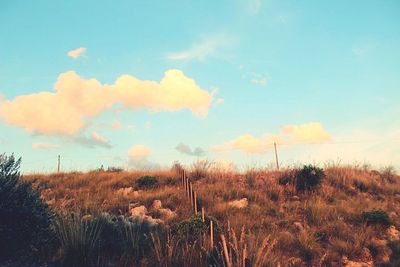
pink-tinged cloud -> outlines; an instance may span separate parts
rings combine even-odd
[[[279,134],[272,134],[268,133],[258,138],[250,134],[245,134],[215,147],[214,150],[218,151],[237,150],[248,153],[264,153],[273,148],[273,144],[276,143],[280,145],[290,145],[312,143],[324,143],[331,140],[330,135],[325,131],[320,123],[314,122],[298,125],[287,125],[282,127]]]
[[[167,71],[160,82],[141,80],[129,75],[121,75],[113,85],[102,84],[95,79],[83,79],[72,70],[61,74],[54,85],[55,92],[42,92],[18,96],[13,100],[0,99],[0,117],[7,123],[22,128],[31,133],[47,135],[63,135],[74,136],[92,119],[115,104],[121,104],[124,109],[133,110],[146,109],[152,112],[159,112],[164,111],[173,112],[188,108],[196,116],[203,117],[207,116],[209,107],[212,102],[211,94],[199,87],[193,79],[186,77],[181,70],[172,69]]]
[[[120,121],[113,121],[111,124],[111,128],[115,130],[118,130],[122,128],[122,125]]]
[[[107,139],[100,135],[96,132],[92,132],[91,138],[95,144],[99,145],[104,147],[111,148],[111,145]]]
[[[149,170],[160,169],[160,164],[154,163],[148,160],[148,157],[152,154],[152,150],[148,147],[143,145],[135,145],[130,148],[128,152],[128,162],[130,167],[136,170]]]
[[[59,145],[55,144],[53,144],[45,142],[36,142],[32,143],[32,148],[39,149],[56,149],[60,147]]]
[[[83,55],[84,55],[85,51],[86,53],[86,48],[82,47],[78,47],[80,48],[77,48],[68,52],[67,54],[70,58],[71,57],[75,59],[78,58]]]
[[[139,157],[144,158],[149,156],[152,154],[152,150],[146,146],[142,145],[135,145],[130,148],[128,152],[128,157],[132,158]]]

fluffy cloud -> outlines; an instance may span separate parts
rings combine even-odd
[[[149,170],[160,169],[160,165],[152,162],[148,160],[148,157],[152,154],[152,150],[149,148],[143,145],[136,145],[132,147],[131,147],[128,152],[128,162],[130,167],[137,170]]]
[[[214,150],[218,151],[233,150],[239,150],[248,153],[264,153],[273,148],[273,143],[275,142],[280,145],[290,145],[310,143],[323,143],[331,140],[330,135],[325,131],[320,123],[314,122],[298,125],[287,125],[282,127],[280,133],[276,135],[270,134],[266,134],[259,138],[249,134],[245,134],[238,137],[221,145],[214,147]]]
[[[205,152],[202,148],[198,147],[193,150],[187,145],[183,143],[180,143],[174,148],[178,151],[183,154],[189,155],[192,156],[199,156],[197,157],[204,156],[205,154]]]
[[[145,146],[141,145],[136,145],[132,147],[131,147],[128,152],[128,157],[133,158],[144,158],[150,156],[152,153],[151,149]]]
[[[209,106],[212,102],[212,95],[198,86],[194,80],[186,77],[181,70],[172,69],[167,71],[159,83],[153,81],[141,80],[129,75],[122,75],[111,85],[101,83],[95,79],[83,79],[73,71],[69,71],[60,75],[54,85],[55,92],[41,92],[28,95],[17,96],[14,100],[0,100],[0,116],[6,123],[22,128],[31,133],[47,135],[75,135],[86,126],[90,119],[95,117],[105,110],[109,109],[115,104],[121,104],[123,108],[131,110],[146,109],[152,112],[168,111],[173,112],[188,108],[194,115],[202,117],[207,116]]]
[[[68,52],[67,55],[70,57],[75,58],[75,59],[80,57],[80,56],[84,55],[85,51],[86,53],[86,48],[82,47],[78,48],[77,48]]]
[[[53,144],[45,142],[36,142],[32,143],[32,148],[39,149],[56,149],[60,147],[59,145],[55,144]]]

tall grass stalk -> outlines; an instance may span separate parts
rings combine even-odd
[[[55,231],[62,250],[63,262],[64,266],[86,266],[90,265],[94,257],[97,242],[99,239],[102,229],[102,223],[98,220],[83,219],[80,214],[72,213],[73,214],[59,216],[55,222]]]

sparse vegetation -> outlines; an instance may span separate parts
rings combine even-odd
[[[156,177],[152,176],[150,176],[146,175],[141,177],[136,181],[136,185],[138,189],[150,189],[155,187],[158,185],[158,181]]]
[[[246,173],[214,169],[193,183],[198,195],[198,204],[206,210],[206,223],[202,224],[200,215],[194,216],[186,197],[181,190],[179,178],[172,171],[146,172],[112,172],[66,173],[46,175],[30,175],[22,178],[32,182],[34,188],[40,188],[42,198],[58,213],[78,213],[93,226],[98,221],[99,232],[93,249],[86,249],[91,265],[146,266],[227,266],[220,234],[224,234],[228,253],[228,260],[235,266],[242,262],[244,247],[247,254],[246,261],[249,266],[303,266],[345,266],[345,261],[364,262],[372,260],[374,264],[394,265],[398,259],[396,232],[400,227],[400,179],[393,171],[390,180],[382,177],[382,173],[359,167],[330,165],[323,170],[312,166],[283,170],[253,169],[251,182]],[[172,210],[177,215],[166,220],[162,212],[153,208],[154,200],[160,200],[162,207]],[[215,223],[214,248],[210,249],[209,225],[208,216],[212,216]],[[65,262],[66,248],[60,247],[62,252],[53,262]],[[143,210],[143,216],[131,216],[131,208],[137,208],[139,213]],[[230,203],[246,202],[246,205],[232,207]],[[390,249],[393,256],[385,257]],[[116,193],[122,188],[126,194]]]

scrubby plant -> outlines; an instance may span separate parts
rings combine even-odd
[[[294,175],[293,171],[284,171],[278,178],[278,184],[281,185],[288,185],[293,183],[295,178]]]
[[[44,202],[40,198],[39,192],[32,189],[31,183],[20,178],[19,170],[21,159],[15,159],[14,155],[7,156],[3,153],[0,157],[0,263],[8,261],[27,261],[34,258],[37,259],[43,251],[51,243],[52,239],[51,225],[52,213]]]
[[[297,191],[303,191],[310,190],[310,191],[314,190],[321,184],[322,180],[325,176],[323,169],[320,168],[312,165],[305,165],[300,169],[296,171],[295,180],[295,186]]]
[[[214,221],[213,222],[214,235],[217,236],[217,234],[221,232],[221,228],[220,228],[216,219],[212,217],[206,216],[205,218],[205,222],[202,222],[202,219],[200,215],[194,215],[188,219],[173,225],[171,229],[171,233],[176,236],[180,239],[186,240],[190,242],[199,239],[203,233],[209,233],[210,229],[210,220]]]
[[[391,225],[391,221],[388,215],[385,211],[379,209],[375,209],[375,210],[363,212],[362,215],[363,220],[369,225],[381,225],[385,227],[387,227]]]
[[[362,181],[360,180],[354,180],[353,182],[353,186],[357,188],[359,191],[363,192],[367,192],[368,190],[368,185]]]
[[[196,181],[204,178],[207,177],[209,171],[212,165],[212,164],[210,161],[206,160],[197,160],[197,161],[193,163],[191,167],[190,176],[191,180]]]
[[[147,175],[139,178],[136,182],[136,187],[139,189],[148,189],[155,188],[158,184],[158,180],[156,177]]]
[[[73,212],[72,214],[65,214],[58,216],[55,222],[55,231],[60,244],[62,251],[63,264],[66,266],[89,266],[92,261],[93,261],[97,243],[99,239],[102,228],[102,224],[98,221],[93,220],[90,218],[87,219]]]
[[[245,176],[245,178],[247,186],[252,189],[253,188],[256,186],[257,176],[257,170],[254,168],[250,168],[246,171]]]

